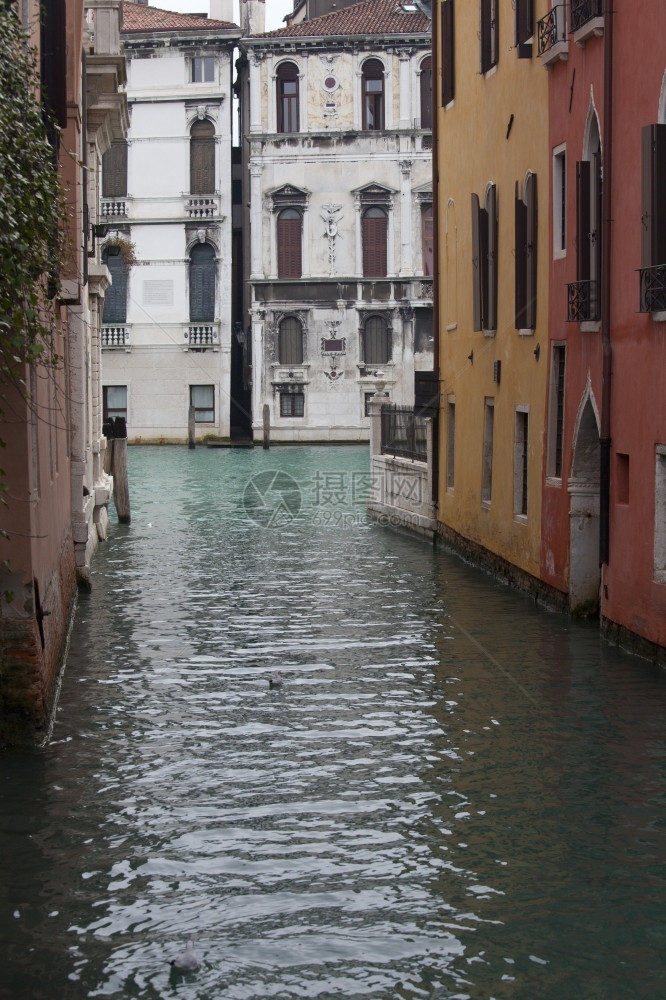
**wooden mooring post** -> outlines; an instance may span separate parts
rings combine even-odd
[[[263,449],[267,450],[270,446],[270,408],[268,404],[264,404],[263,409]]]
[[[194,406],[190,405],[188,413],[188,448],[191,450],[195,449],[196,444],[195,429],[195,411]]]
[[[127,435],[126,422],[123,417],[116,417],[114,421],[114,433],[112,455],[112,472],[114,483],[113,496],[119,522],[125,524],[129,524],[131,520],[127,465]]]

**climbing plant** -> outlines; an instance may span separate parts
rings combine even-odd
[[[31,47],[15,11],[15,4],[0,3],[0,418],[4,412],[5,388],[12,384],[29,400],[31,395],[24,379],[25,365],[38,360],[49,367],[60,364],[52,343],[58,285],[64,251],[65,211],[55,152],[47,137],[47,125],[56,135],[56,126],[50,122],[46,111],[39,101],[39,75],[36,51]],[[0,468],[0,499],[7,490],[5,472]],[[0,534],[7,538],[5,530],[0,528]]]
[[[23,363],[40,359],[47,364],[57,364],[51,345],[59,273],[63,263],[64,208],[55,153],[47,138],[47,115],[39,100],[39,76],[36,53],[30,46],[13,7],[0,5],[0,384],[14,383],[22,386]]]

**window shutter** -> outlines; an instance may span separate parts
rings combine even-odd
[[[527,291],[527,207],[520,195],[518,182],[516,182],[515,190],[515,329],[527,329],[527,311],[526,307]]]
[[[299,213],[294,210],[287,210],[278,217],[277,224],[278,264],[278,278],[300,278],[302,274],[302,220]]]
[[[576,168],[576,229],[577,251],[577,281],[590,280],[590,230],[591,226],[590,211],[590,161],[577,161]]]
[[[67,124],[67,76],[66,0],[42,0],[41,8],[42,12],[41,35],[40,45],[41,51],[41,80],[44,102],[58,125],[64,129]]]
[[[363,244],[363,277],[385,277],[387,273],[387,219],[385,214],[374,216],[367,213],[363,216],[362,226]]]
[[[534,0],[516,0],[516,44],[521,45],[527,43],[534,33]]]
[[[432,129],[432,70],[431,57],[427,57],[421,64],[420,85],[420,121],[422,129]]]
[[[104,251],[103,259],[111,274],[112,283],[105,293],[102,324],[121,324],[126,322],[127,316],[127,295],[128,271],[121,256],[110,256]]]
[[[526,329],[536,329],[537,277],[537,175],[530,173],[527,178],[525,196],[526,210]]]
[[[479,332],[482,328],[482,266],[481,251],[482,247],[481,218],[482,210],[480,206],[478,195],[473,192],[471,196],[472,214],[472,259],[473,273],[472,277],[473,285],[473,329]]]
[[[442,80],[442,105],[445,107],[455,99],[455,50],[454,27],[454,0],[444,0],[440,8],[441,24],[441,44]]]
[[[484,318],[484,327],[488,330],[497,330],[498,269],[498,261],[497,257],[498,247],[497,191],[496,185],[492,184],[488,190],[487,201],[487,307]]]
[[[190,322],[213,322],[215,317],[215,283],[216,265],[213,248],[207,244],[197,244],[192,249],[190,256],[190,267],[189,271],[190,287]]]
[[[303,336],[301,326],[297,319],[290,317],[280,323],[278,342],[278,351],[279,363],[285,365],[301,365],[303,361]]]
[[[368,365],[378,365],[385,364],[389,361],[391,356],[389,340],[389,333],[384,320],[378,316],[372,316],[367,319],[363,333],[363,362]]]
[[[102,197],[125,197],[127,193],[127,160],[128,148],[126,142],[114,142],[102,158]]]
[[[190,133],[190,193],[194,195],[214,194],[215,190],[215,144],[214,127],[212,123],[207,121],[197,121],[192,127]]]
[[[666,123],[643,126],[641,134],[642,144],[642,172],[641,263],[644,268],[666,263]]]

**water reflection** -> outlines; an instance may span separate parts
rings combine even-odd
[[[478,998],[657,997],[664,974],[664,677],[647,666],[600,645],[596,631],[552,616],[439,551],[366,522],[360,485],[367,472],[366,448],[305,448],[251,452],[131,449],[133,524],[115,527],[95,566],[94,591],[80,600],[53,741],[42,753],[14,755],[0,762],[5,867],[3,929],[8,958],[1,996],[62,997],[98,996],[248,1000],[272,997]],[[280,527],[260,528],[247,517],[242,497],[251,478],[273,468],[289,473],[301,487],[299,509],[280,510]],[[167,963],[191,936],[203,960],[199,972],[182,976]],[[285,687],[271,691],[267,680],[279,667]]]

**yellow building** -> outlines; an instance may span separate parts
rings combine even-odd
[[[524,586],[539,575],[543,436],[548,358],[549,161],[548,136],[548,75],[536,54],[536,20],[547,12],[546,0],[434,0],[433,33],[435,58],[437,254],[440,402],[438,530],[445,538],[484,561],[509,564],[526,574]]]

